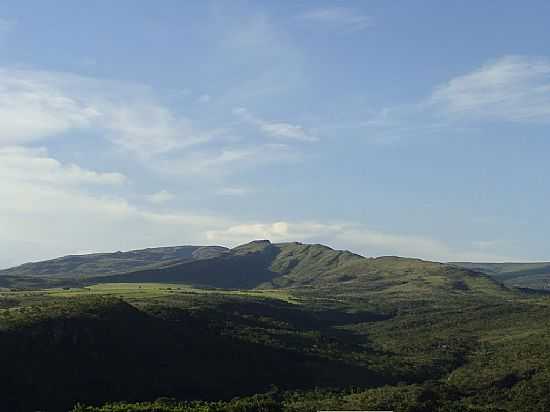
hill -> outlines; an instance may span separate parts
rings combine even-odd
[[[266,240],[260,240],[236,247],[221,255],[208,259],[185,262],[167,267],[141,270],[124,274],[88,279],[89,284],[101,282],[154,282],[184,284],[201,287],[233,289],[282,289],[295,290],[304,295],[324,294],[335,300],[361,300],[368,295],[372,304],[386,305],[390,302],[394,305],[408,302],[445,301],[460,300],[483,297],[504,296],[515,293],[480,272],[449,265],[415,259],[392,257],[366,258],[347,251],[335,250],[326,246],[297,243],[272,243]]]
[[[102,281],[109,282],[157,282],[182,283],[208,287],[247,289],[259,287],[288,287],[307,283],[326,272],[337,268],[353,261],[366,259],[360,256],[347,251],[338,251],[322,245],[307,245],[299,243],[282,243],[274,244],[267,240],[258,240],[232,249],[226,253],[207,259],[188,261],[161,268],[145,269],[120,275],[115,275],[89,279],[90,283]]]
[[[369,368],[365,362],[351,362],[345,357],[346,349],[353,347],[353,342],[330,329],[339,322],[298,306],[274,300],[203,294],[196,296],[187,294],[181,296],[176,303],[167,296],[160,302],[146,299],[137,307],[117,298],[96,296],[60,299],[42,299],[39,304],[27,304],[0,311],[0,340],[2,344],[0,380],[4,395],[0,401],[0,409],[14,411],[68,411],[76,401],[95,403],[102,400],[139,400],[167,396],[189,399],[230,399],[234,396],[268,391],[272,385],[290,388],[336,387],[354,384],[371,386],[394,381],[394,378]]]
[[[452,265],[478,271],[484,273],[505,284],[517,287],[535,289],[550,289],[550,262],[526,263],[484,263],[462,262],[453,262]]]
[[[177,246],[171,247],[150,248],[125,252],[87,254],[81,255],[71,255],[45,261],[28,263],[12,268],[0,270],[0,277],[46,278],[59,279],[79,279],[94,276],[100,276],[123,273],[143,268],[161,267],[186,261],[209,258],[223,253],[228,249],[218,246]]]
[[[501,288],[486,277],[480,277],[479,271],[510,284],[515,284],[516,276],[543,272],[548,267],[542,264],[534,268],[530,265],[466,264],[445,265],[440,263],[394,257],[367,258],[344,250],[336,250],[320,244],[305,244],[297,242],[273,243],[267,240],[258,240],[230,249],[219,246],[182,246],[153,248],[123,252],[65,256],[48,261],[28,263],[17,267],[0,271],[0,287],[44,288],[65,286],[74,287],[84,284],[142,282],[178,283],[204,287],[239,289],[300,289],[307,288],[343,290],[345,294],[386,292],[394,296],[404,293],[413,292],[418,295],[429,295],[433,289],[441,291],[445,289],[453,292],[479,289],[479,285],[483,284],[486,290]]]

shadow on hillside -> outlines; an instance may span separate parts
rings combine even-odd
[[[252,289],[263,283],[269,282],[281,274],[269,270],[271,263],[279,252],[279,248],[273,245],[260,251],[241,255],[225,255],[209,259],[199,260],[160,269],[138,271],[126,274],[87,279],[87,283],[91,284],[101,282],[153,282],[182,283],[219,288],[232,289]]]
[[[22,322],[20,326],[0,333],[1,353],[0,384],[4,390],[0,404],[1,410],[24,411],[38,410],[56,411],[67,410],[78,401],[91,404],[113,400],[140,401],[165,396],[181,399],[228,399],[236,396],[264,392],[273,384],[283,388],[338,387],[350,385],[361,386],[375,386],[386,383],[384,377],[376,375],[365,368],[307,352],[308,342],[296,335],[301,350],[275,347],[268,342],[254,342],[243,338],[244,325],[237,320],[222,332],[220,325],[226,325],[219,313],[230,313],[227,306],[220,312],[205,311],[196,313],[180,310],[169,310],[148,314],[122,302],[118,302],[109,307],[100,306],[85,314],[61,312],[52,317],[48,316],[39,321]],[[308,318],[296,321],[307,324]]]

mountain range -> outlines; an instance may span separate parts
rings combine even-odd
[[[459,264],[445,264],[414,259],[388,256],[375,258],[367,258],[348,251],[338,250],[319,244],[305,244],[297,242],[273,243],[268,240],[257,240],[231,249],[219,246],[184,246],[153,248],[122,252],[67,256],[47,261],[31,263],[0,271],[0,287],[19,287],[79,286],[103,283],[134,283],[139,282],[176,283],[203,287],[233,289],[271,289],[312,287],[317,288],[344,288],[348,293],[354,289],[375,291],[392,287],[399,291],[399,285],[408,284],[407,289],[428,293],[433,288],[447,287],[451,290],[475,290],[482,282],[484,288],[498,287],[484,275],[489,275],[498,280],[507,279],[508,272],[498,273],[493,265]]]

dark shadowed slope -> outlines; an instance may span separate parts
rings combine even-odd
[[[235,248],[224,254],[213,258],[179,264],[164,268],[142,270],[130,273],[89,280],[93,282],[99,281],[106,282],[161,282],[184,283],[212,287],[243,289],[261,287],[265,288],[298,286],[310,283],[324,273],[342,266],[353,261],[366,259],[347,251],[338,251],[322,245],[309,245],[298,243],[284,243],[274,244],[266,240],[252,242]]]
[[[30,263],[4,270],[0,270],[0,276],[19,277],[37,277],[74,279],[123,273],[143,268],[160,267],[191,260],[209,258],[223,253],[228,249],[218,246],[178,246],[174,247],[163,247],[129,251],[125,252],[105,253],[66,256],[51,260]]]
[[[0,311],[0,340],[2,344],[0,380],[3,389],[0,407],[1,411],[67,411],[77,402],[96,403],[107,400],[129,400],[136,401],[164,396],[188,399],[228,399],[238,395],[269,391],[271,385],[295,388],[332,387],[356,384],[377,385],[391,381],[393,377],[372,371],[364,364],[350,365],[344,358],[352,344],[340,339],[341,334],[331,333],[332,322],[324,320],[298,306],[263,300],[226,299],[212,303],[206,295],[201,301],[205,306],[199,309],[186,310],[185,297],[179,303],[182,307],[152,305],[139,309],[120,300],[100,297],[84,297],[53,302],[11,311]],[[311,330],[322,328],[332,335],[331,343],[302,333],[302,329]],[[281,323],[287,325],[285,331],[292,339],[271,337],[268,331],[276,327],[281,328]],[[311,350],[311,346],[324,349],[323,353]],[[299,327],[290,326],[294,322],[301,322]]]

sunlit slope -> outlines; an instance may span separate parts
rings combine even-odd
[[[484,300],[489,301],[508,299],[518,296],[518,292],[508,288],[487,276],[478,272],[439,263],[413,259],[394,257],[380,257],[353,262],[335,270],[326,272],[315,281],[315,293],[322,295],[330,295],[336,300],[341,302],[362,301],[384,306],[399,306],[428,304],[445,305],[453,303],[464,306],[469,300],[476,301]]]

